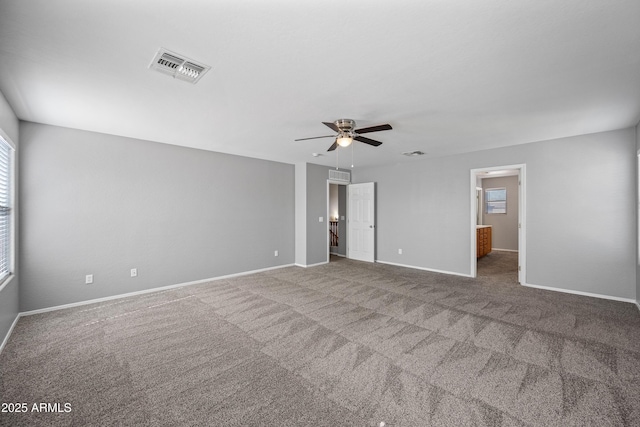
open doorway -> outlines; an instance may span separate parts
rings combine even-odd
[[[525,256],[525,202],[526,198],[524,182],[525,176],[525,164],[475,169],[471,170],[471,271],[473,278],[479,275],[500,278],[522,284],[526,283]]]
[[[327,262],[331,262],[332,220],[337,219],[337,241],[335,247],[337,255],[334,257],[343,257],[368,262],[375,262],[375,249],[376,245],[375,230],[375,182],[370,182],[354,184],[327,180],[327,217],[330,225],[327,229]],[[338,201],[337,209],[331,210],[331,187],[337,183]],[[340,253],[344,247],[344,254]]]
[[[328,210],[327,217],[329,221],[327,249],[328,251],[327,258],[329,262],[337,260],[337,256],[342,258],[347,257],[347,183],[327,180],[328,190],[328,195],[327,199],[328,203]]]

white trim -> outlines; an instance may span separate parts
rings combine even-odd
[[[518,262],[519,266],[518,279],[519,283],[526,283],[526,270],[527,262],[526,251],[527,246],[526,244],[527,234],[526,230],[527,226],[527,209],[526,186],[526,164],[522,164],[518,175],[519,183],[519,222],[520,228],[518,234]]]
[[[330,179],[327,179],[326,190],[326,225],[327,223],[326,238],[327,251],[326,262],[328,263],[330,260],[330,222],[329,217],[330,219],[330,187],[332,183]]]
[[[377,263],[391,265],[401,267],[414,269],[432,272],[437,273],[452,275],[466,277],[473,277],[468,274],[461,273],[443,270],[434,269],[403,264],[385,261],[380,260],[376,260]]]
[[[330,185],[338,185],[349,186],[352,182],[338,181],[327,178],[326,201],[326,219],[328,227],[327,228],[326,238],[327,240],[327,264],[330,260],[330,255],[333,254],[330,250],[331,246],[330,245],[329,221],[330,215]],[[348,197],[347,195],[346,208],[348,209]],[[348,240],[346,240],[346,236],[342,236],[346,241],[348,247]],[[345,216],[348,221],[348,210]],[[350,173],[350,171],[341,170],[341,171]],[[315,265],[320,265],[318,264],[312,264]],[[340,206],[339,209],[340,212]]]
[[[477,208],[476,217],[477,224],[479,223],[483,223],[484,215],[484,209],[481,207],[484,206],[484,199],[483,188],[477,186],[477,177],[476,180],[476,197],[474,200],[475,204]]]
[[[518,253],[519,252],[518,250],[506,249],[496,248],[492,248],[492,251],[510,252]]]
[[[628,298],[618,297],[600,294],[593,293],[566,289],[532,284],[526,283],[521,284],[527,287],[545,290],[578,295],[597,298],[624,302],[628,302],[638,304],[634,299]]]
[[[312,264],[307,265],[299,264],[298,263],[294,264],[294,265],[298,267],[305,268],[313,267],[328,264],[329,262],[330,261],[327,261],[323,262]]]
[[[5,287],[12,281],[15,276],[15,274],[14,273],[10,273],[8,277],[0,284],[0,292],[2,292]]]
[[[640,311],[640,302],[636,301],[635,303],[639,311]]]
[[[0,354],[1,354],[11,335],[18,321],[22,314],[18,313],[11,326],[7,332],[4,339],[0,345]]]
[[[8,171],[10,175],[10,209],[10,232],[9,236],[10,240],[9,271],[12,275],[16,274],[16,265],[18,256],[17,247],[18,235],[16,225],[17,220],[20,211],[16,203],[18,184],[16,157],[17,150],[13,144],[13,149],[10,155],[10,171]],[[13,142],[5,139],[11,146]]]
[[[348,185],[352,182],[351,181],[347,182],[348,181],[343,181],[328,179],[329,184],[344,185]],[[351,173],[349,171],[339,170],[343,172],[347,172]]]
[[[515,164],[513,165],[507,165],[470,169],[470,271],[469,277],[476,278],[477,276],[476,237],[476,227],[477,213],[475,210],[477,205],[476,198],[477,179],[478,173],[482,172],[507,169],[518,169],[519,189],[518,199],[519,207],[518,216],[518,221],[521,227],[518,231],[518,262],[520,269],[518,273],[518,281],[523,285],[526,281],[526,188],[525,184],[526,180],[526,164]]]
[[[16,145],[1,128],[0,131],[0,137],[8,146],[9,150],[8,155],[9,167],[8,174],[9,186],[8,190],[10,196],[8,201],[10,210],[9,219],[9,250],[7,267],[9,274],[7,280],[0,285],[0,292],[10,282],[11,278],[16,272],[16,261],[17,257],[16,244],[17,240],[16,219],[19,213],[16,203],[17,176],[16,173]]]
[[[16,151],[16,145],[6,133],[0,128],[0,137],[1,137],[8,143],[12,150]]]
[[[83,301],[51,307],[23,312],[20,313],[20,316],[26,316],[76,307],[91,304],[140,295],[168,290],[176,288],[199,284],[252,274],[293,266],[294,264],[283,265],[237,273],[221,276],[177,284],[154,288],[106,297]]]

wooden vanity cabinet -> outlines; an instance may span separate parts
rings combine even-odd
[[[477,258],[484,256],[491,252],[492,244],[492,226],[477,226]]]

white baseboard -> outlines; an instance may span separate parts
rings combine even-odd
[[[11,326],[7,332],[4,339],[0,345],[0,352],[1,354],[12,333],[14,328],[22,314],[18,313]]]
[[[91,304],[129,297],[139,295],[169,290],[176,288],[199,284],[214,281],[247,275],[293,266],[295,264],[288,264],[283,265],[248,271],[194,281],[160,287],[105,297],[56,306],[28,311],[19,313],[20,316],[25,316],[76,307]]]
[[[376,260],[377,263],[385,264],[390,265],[401,267],[409,268],[426,271],[445,274],[466,277],[472,277],[471,275],[448,271],[428,268],[421,267],[410,265],[403,264],[384,261],[380,260]]]
[[[318,266],[328,264],[329,262],[330,261],[327,261],[318,263],[312,264],[305,265],[307,264],[302,264],[296,263],[295,266],[306,268]]]
[[[601,294],[572,290],[562,288],[558,288],[546,286],[536,285],[528,283],[523,283],[522,286],[552,291],[578,295],[611,300],[625,302],[635,303],[640,310],[640,306],[634,299],[628,298],[618,297]]]
[[[496,248],[492,248],[492,251],[510,252],[514,252],[515,253],[519,252],[518,250],[506,249]]]
[[[636,301],[635,303],[639,311],[640,311],[640,302]]]

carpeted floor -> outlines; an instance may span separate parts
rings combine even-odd
[[[27,403],[27,413],[0,413],[1,426],[41,425],[266,426],[380,426],[478,426],[640,426],[640,314],[635,305],[522,287],[516,283],[517,254],[494,252],[479,261],[477,280],[379,264],[367,264],[336,257],[327,265],[305,269],[293,267],[21,318],[0,358],[0,400],[5,403]],[[33,412],[33,404],[51,403],[43,408],[58,412]]]

